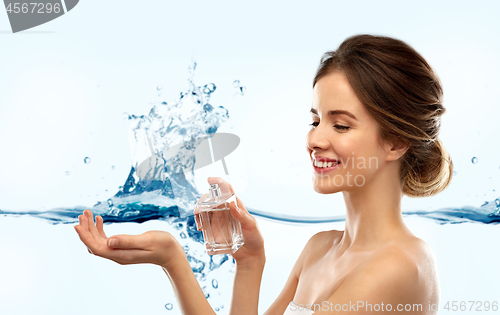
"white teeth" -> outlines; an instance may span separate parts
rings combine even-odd
[[[336,165],[339,163],[337,162],[323,162],[314,160],[314,164],[316,167],[323,168],[328,167],[332,167],[332,165]]]

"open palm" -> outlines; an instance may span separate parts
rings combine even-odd
[[[163,231],[149,231],[139,235],[117,235],[108,238],[103,229],[103,220],[101,216],[97,215],[94,222],[92,211],[86,209],[83,214],[79,216],[79,224],[74,227],[81,240],[87,247],[90,253],[116,262],[120,264],[127,264],[150,263],[159,265],[167,268],[180,254],[184,256],[184,251],[180,245],[170,233]],[[117,241],[116,245],[113,241]]]

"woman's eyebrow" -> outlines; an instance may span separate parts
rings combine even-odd
[[[330,110],[328,113],[330,116],[343,114],[348,116],[356,120],[358,119],[351,113],[347,111],[343,110]],[[317,109],[311,108],[310,112],[316,115],[318,115]]]

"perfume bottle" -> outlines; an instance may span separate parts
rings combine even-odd
[[[196,206],[199,210],[199,215],[207,252],[208,255],[227,254],[231,254],[236,252],[244,243],[243,235],[241,229],[241,225],[239,221],[231,215],[229,205],[232,201],[236,202],[236,197],[234,193],[229,193],[222,194],[218,184],[211,184],[209,190],[209,196],[200,202]]]

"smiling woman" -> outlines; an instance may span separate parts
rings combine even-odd
[[[441,103],[442,91],[439,79],[425,60],[412,48],[400,40],[381,36],[359,35],[346,39],[337,50],[325,53],[313,81],[312,122],[306,141],[306,147],[313,166],[313,186],[316,192],[324,194],[343,193],[347,209],[345,231],[320,232],[311,238],[295,265],[283,291],[266,314],[279,314],[301,305],[318,314],[388,312],[403,309],[411,314],[436,314],[439,302],[439,285],[433,253],[427,244],[413,235],[402,220],[401,199],[403,194],[413,197],[431,196],[440,192],[449,185],[453,168],[452,162],[437,136],[440,128],[440,116],[446,111]]]
[[[442,91],[438,78],[424,59],[413,49],[402,41],[382,36],[360,35],[349,38],[341,44],[338,50],[326,53],[322,60],[313,84],[312,116],[313,122],[306,138],[306,149],[311,160],[314,191],[323,194],[342,192],[347,210],[344,231],[331,230],[317,233],[307,243],[295,264],[282,291],[265,314],[269,315],[294,314],[359,314],[382,313],[391,314],[396,310],[411,314],[437,314],[440,299],[439,284],[433,252],[426,243],[412,234],[402,219],[401,200],[403,194],[414,197],[434,195],[447,187],[451,181],[452,162],[438,138],[440,117],[445,111],[441,103]],[[108,238],[104,233],[102,217],[97,216],[94,224],[92,212],[86,211],[75,228],[82,240],[93,254],[124,264],[153,263],[163,267],[171,282],[184,314],[215,314],[202,292],[181,246],[168,232],[150,231],[138,236],[119,235]],[[256,220],[247,210],[241,200],[237,197],[230,205],[231,214],[240,221],[245,244],[232,255],[237,265],[229,314],[257,314],[261,279],[266,259],[263,239]],[[209,177],[208,184],[218,184],[223,193],[234,193],[232,186],[220,178]]]
[[[453,168],[451,160],[441,142],[437,137],[440,129],[440,116],[446,112],[442,104],[443,91],[439,79],[425,59],[412,48],[403,42],[392,38],[362,35],[349,38],[340,45],[338,50],[325,53],[312,85],[317,84],[320,79],[334,72],[342,73],[349,84],[344,90],[354,94],[379,127],[376,132],[382,140],[402,143],[409,147],[402,159],[400,176],[404,183],[403,192],[410,197],[431,196],[443,190],[449,185]],[[343,113],[354,119],[356,118],[345,110]],[[342,113],[338,111],[329,111],[329,115]],[[334,91],[329,91],[337,96],[342,95]],[[311,112],[317,115],[317,111],[313,108]]]

